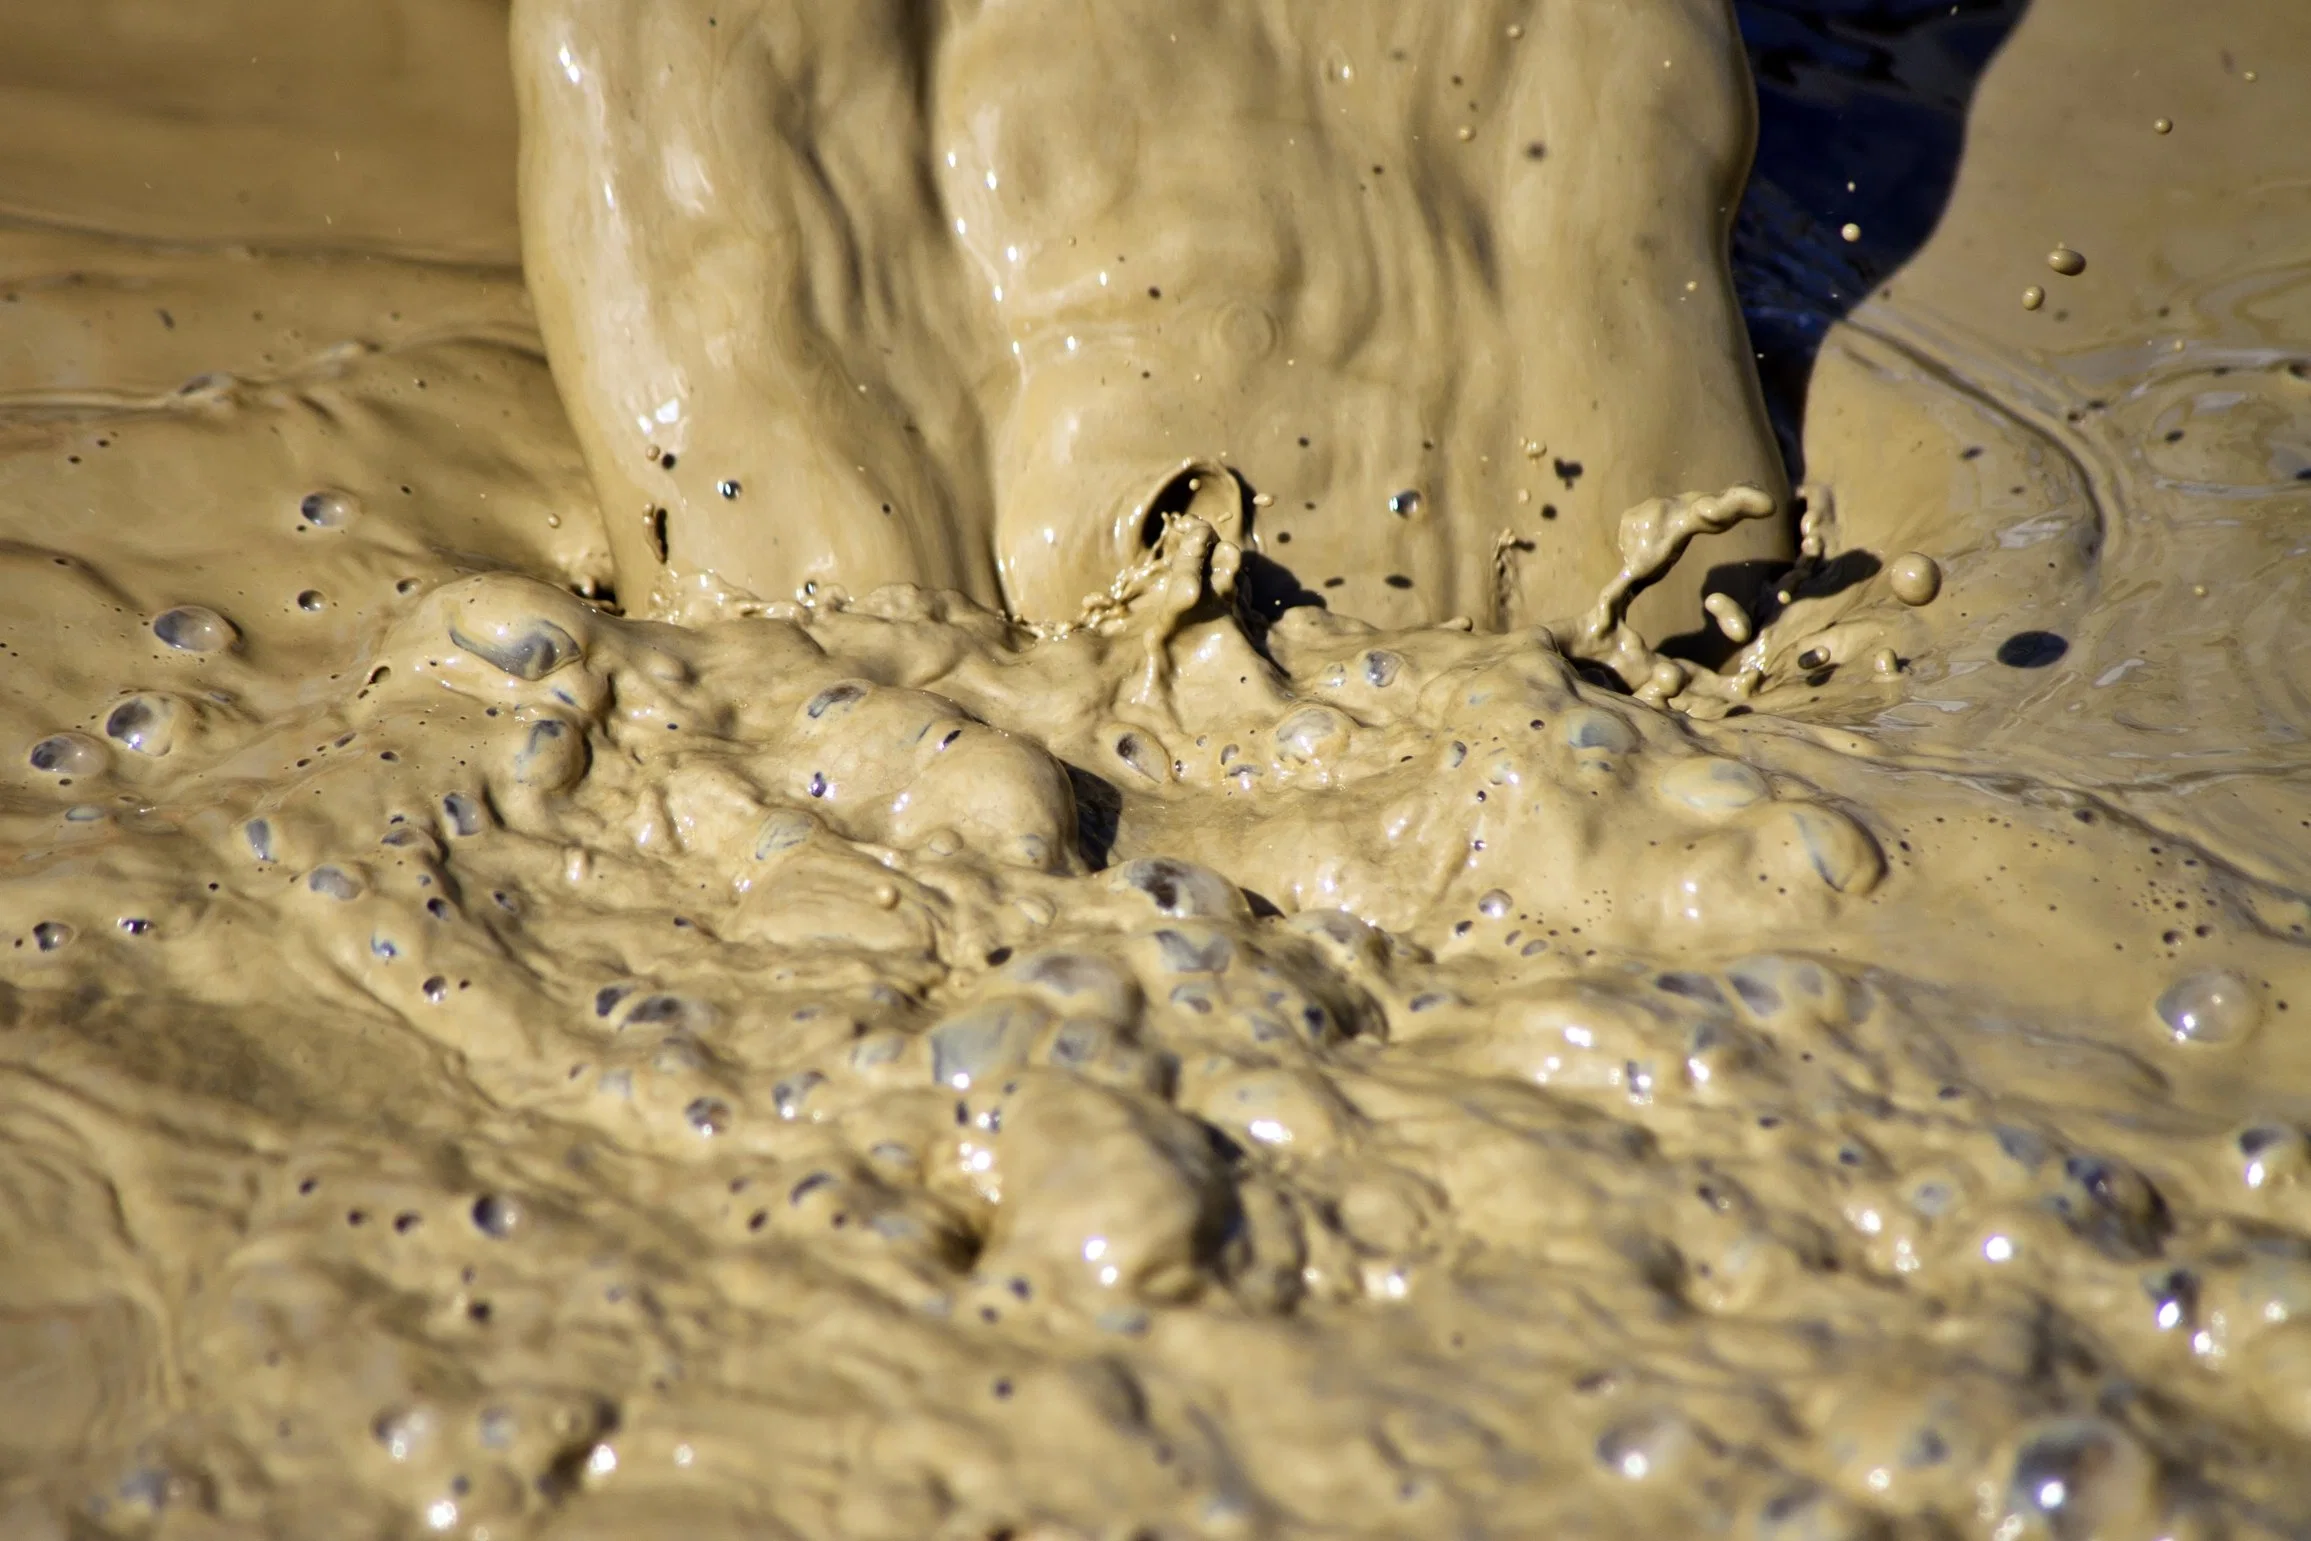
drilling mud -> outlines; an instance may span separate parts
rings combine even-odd
[[[1849,236],[1767,178],[1743,211],[1740,302],[1721,254],[1749,145],[1739,38],[1714,4],[1505,6],[983,7],[935,27],[904,6],[518,4],[468,0],[163,8],[110,0],[0,26],[0,1021],[0,1533],[12,1537],[1032,1538],[1681,1536],[2212,1541],[2311,1534],[2311,443],[2310,31],[2282,5],[2037,0],[1967,96],[1943,6],[1744,12],[1768,99],[1866,80],[1965,124],[1947,208],[1891,260],[1859,192]],[[1798,489],[1781,475],[1767,403],[1803,429]]]

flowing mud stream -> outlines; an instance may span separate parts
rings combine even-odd
[[[1885,187],[1750,187],[1742,34],[1715,0],[915,6],[756,0],[80,0],[0,16],[0,1534],[12,1538],[1248,1537],[2245,1538],[2311,1534],[2311,828],[2311,17],[2275,0],[1753,5],[1740,21],[1771,99],[1926,104],[1951,138],[1955,181],[1896,241]]]

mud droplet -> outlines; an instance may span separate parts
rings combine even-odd
[[[2056,246],[2046,257],[2047,266],[2054,272],[2063,276],[2075,276],[2083,272],[2087,266],[2085,256],[2066,246]]]
[[[1732,597],[1723,593],[1711,593],[1704,598],[1703,605],[1705,610],[1717,623],[1724,636],[1737,646],[1747,643],[1754,634],[1754,628],[1748,615]]]
[[[1941,568],[1933,558],[1918,552],[1909,552],[1896,557],[1888,567],[1888,584],[1895,597],[1904,604],[1915,607],[1931,603],[1939,594],[1942,581]]]

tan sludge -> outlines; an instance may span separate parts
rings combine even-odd
[[[1188,463],[1221,463],[1242,480],[1235,538],[1262,561],[1273,603],[1297,592],[1385,623],[1470,616],[1511,625],[1571,615],[1612,572],[1611,517],[1646,495],[1779,479],[1725,266],[1724,237],[1748,158],[1750,101],[1719,0],[1657,0],[1605,10],[1500,0],[1454,5],[810,5],[787,0],[527,0],[515,8],[515,69],[524,104],[524,249],[554,365],[602,494],[623,590],[678,607],[700,585],[780,599],[805,581],[924,582],[1054,623],[1143,552]],[[1670,630],[1689,625],[1701,578],[1676,574],[1642,613]],[[1772,524],[1721,539],[1712,562],[1787,554]],[[1101,61],[1097,69],[1034,68],[1052,57]]]
[[[0,18],[0,126],[69,151],[0,165],[0,1537],[1201,1538],[1205,1537],[2286,1538],[2311,1527],[2311,1056],[2311,676],[2303,630],[2311,453],[2301,23],[2283,6],[2039,0],[1983,80],[1942,228],[1824,340],[1811,385],[1802,520],[1773,479],[1717,245],[1748,141],[1726,18],[1715,6],[525,6],[116,4]],[[1796,560],[1760,590],[1702,579],[1779,541]],[[531,165],[517,247],[508,20]],[[1662,647],[1706,613],[1724,657]],[[1282,606],[1284,568],[1328,602]]]

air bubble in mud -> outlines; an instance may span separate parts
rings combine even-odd
[[[152,696],[134,696],[115,706],[105,719],[104,730],[107,736],[140,754],[159,756],[167,754],[172,746],[177,713],[174,704],[164,698]]]
[[[813,697],[805,706],[805,715],[812,720],[821,719],[831,710],[851,705],[865,698],[869,688],[865,684],[845,681],[826,688]]]
[[[1680,1462],[1697,1443],[1694,1430],[1685,1420],[1671,1413],[1642,1415],[1605,1432],[1598,1440],[1594,1451],[1601,1465],[1630,1481],[1643,1481],[1660,1475]]]
[[[44,738],[33,745],[26,758],[35,770],[59,776],[76,777],[99,773],[105,766],[108,758],[101,744],[80,734],[60,733]]]
[[[1771,794],[1761,774],[1739,761],[1710,756],[1694,756],[1671,761],[1660,774],[1659,785],[1664,795],[1707,817],[1723,818],[1766,800]]]
[[[558,792],[571,786],[585,773],[590,756],[585,737],[559,718],[549,717],[535,720],[514,759],[514,777],[520,784]]]
[[[1810,867],[1829,888],[1840,894],[1859,896],[1869,893],[1885,873],[1883,857],[1873,840],[1851,819],[1829,808],[1787,803],[1772,810],[1785,828],[1792,832]]]
[[[301,610],[311,613],[323,610],[327,604],[326,596],[319,590],[309,589],[300,592],[296,597],[296,603]]]
[[[2137,1533],[2137,1527],[2155,1516],[2157,1479],[2152,1461],[2124,1431],[2099,1420],[2081,1420],[2057,1422],[2025,1441],[2016,1454],[2009,1491],[2009,1516],[2015,1533],[2041,1532],[2066,1539]]]
[[[2300,1179],[2311,1167],[2311,1143],[2300,1130],[2284,1124],[2258,1124],[2240,1131],[2235,1142],[2243,1160],[2240,1173],[2242,1181],[2249,1189],[2261,1189]]]
[[[359,500],[353,494],[331,489],[322,489],[307,494],[299,504],[300,517],[309,525],[323,529],[338,529],[349,525],[361,512]]]
[[[1116,1024],[1131,1022],[1141,1001],[1138,983],[1131,973],[1105,957],[1086,952],[1052,951],[1033,954],[1014,963],[1008,971],[1010,977],[1039,992],[1069,1016]]]
[[[1235,915],[1242,906],[1235,888],[1212,870],[1170,858],[1137,858],[1116,871],[1115,886],[1143,893],[1162,914],[1184,918],[1220,918]]]
[[[710,1012],[678,995],[658,993],[646,996],[626,1014],[623,1027],[658,1026],[673,1029],[706,1025],[710,1017]]]
[[[1293,712],[1275,729],[1279,750],[1285,759],[1301,763],[1313,763],[1336,757],[1349,745],[1350,723],[1344,715],[1328,707],[1311,705]]]
[[[239,635],[233,625],[217,612],[201,606],[179,606],[163,612],[152,620],[151,628],[156,637],[169,648],[192,653],[212,653],[232,647]]]
[[[508,1196],[492,1193],[477,1198],[471,1209],[471,1217],[477,1229],[494,1238],[502,1239],[508,1237],[518,1228],[522,1218],[519,1204]]]
[[[36,924],[32,929],[32,936],[36,946],[41,952],[55,952],[68,945],[75,938],[74,928],[62,922],[44,921]]]
[[[2156,1272],[2143,1279],[2143,1288],[2152,1305],[2154,1324],[2161,1332],[2195,1324],[2202,1285],[2189,1269],[2173,1268]]]
[[[524,681],[536,681],[583,656],[581,646],[564,628],[544,619],[532,619],[525,623],[473,628],[471,634],[453,625],[448,632],[453,645]]]
[[[824,1083],[825,1078],[817,1071],[806,1071],[780,1081],[773,1087],[773,1102],[779,1117],[786,1121],[793,1121],[799,1117],[812,1090]]]
[[[481,832],[484,826],[483,810],[475,799],[463,793],[453,792],[443,796],[442,807],[452,833],[460,837],[470,837]]]
[[[391,1411],[379,1416],[373,1426],[373,1435],[391,1459],[398,1462],[410,1459],[430,1438],[434,1429],[434,1417],[424,1407]]]
[[[1759,1509],[1755,1531],[1757,1541],[1873,1541],[1884,1533],[1875,1521],[1838,1496],[1809,1486],[1785,1491],[1767,1500]]]
[[[307,887],[316,894],[341,902],[349,902],[359,897],[365,887],[358,878],[333,865],[324,865],[313,870],[308,876]]]
[[[1561,729],[1566,746],[1574,750],[1599,750],[1611,753],[1628,753],[1636,747],[1636,734],[1622,718],[1594,708],[1577,708],[1564,714]]]
[[[774,855],[790,850],[802,844],[819,825],[808,815],[792,809],[775,809],[768,815],[758,832],[754,848],[755,860],[767,860]]]
[[[2227,1046],[2251,1034],[2260,1023],[2261,1007],[2252,986],[2228,970],[2210,970],[2187,976],[2169,987],[2158,999],[2155,1011],[2176,1042]]]
[[[926,1035],[931,1049],[931,1076],[939,1084],[958,1091],[967,1090],[977,1081],[1022,1063],[1028,1042],[1050,1017],[1048,1013],[1022,1002],[997,1002],[968,1010],[937,1025]]]

